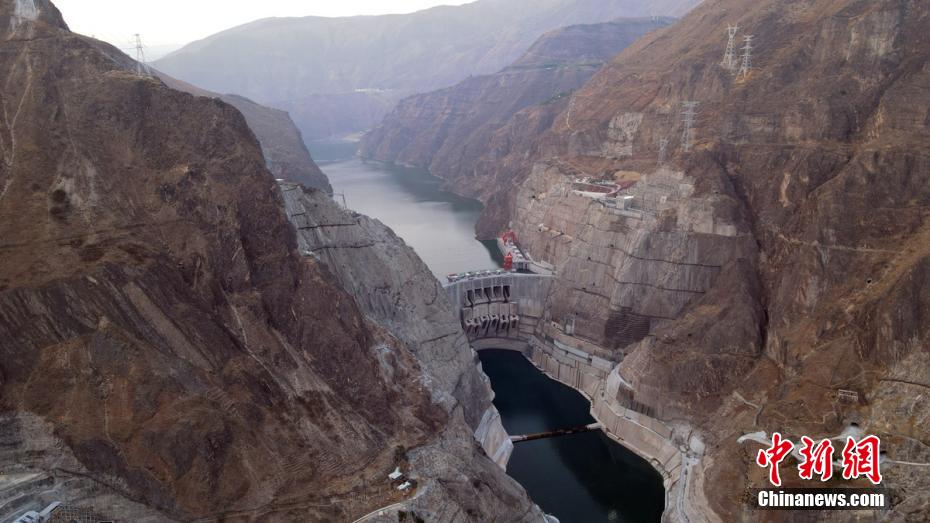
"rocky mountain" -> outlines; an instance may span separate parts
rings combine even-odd
[[[540,105],[556,105],[593,76],[599,68],[645,33],[667,25],[674,20],[665,18],[622,19],[602,24],[576,25],[558,29],[543,36],[518,60],[495,74],[471,77],[450,88],[406,98],[374,129],[364,136],[359,153],[362,157],[427,168],[436,176],[452,181],[457,192],[473,196],[495,192],[495,186],[483,186],[476,178],[478,161],[495,156],[495,140],[516,114],[529,107]]]
[[[285,194],[266,167],[261,148],[240,112],[222,100],[176,91],[155,78],[135,74],[136,64],[112,46],[71,33],[49,0],[0,0],[0,213],[0,515],[3,521],[56,500],[101,519],[128,521],[348,521],[390,505],[385,519],[542,521],[543,515],[493,461],[508,451],[488,387],[438,285],[417,257],[382,225],[338,210],[324,193],[308,188],[301,217],[285,212]],[[402,293],[406,288],[418,290],[397,301],[397,313],[387,320],[375,297]],[[355,258],[333,258],[315,251],[350,249],[368,264],[354,267]],[[379,277],[386,282],[370,295],[359,290],[358,279]],[[387,475],[400,466],[411,488],[400,491]],[[384,253],[403,281],[385,275]]]
[[[304,17],[264,19],[222,32],[191,44],[155,63],[165,73],[213,91],[238,94],[291,112],[309,140],[340,132],[370,129],[400,97],[450,86],[472,75],[493,73],[513,62],[543,33],[567,25],[602,22],[623,16],[679,15],[699,0],[480,0],[466,5],[437,7],[412,14],[339,18]],[[323,94],[328,104],[368,108],[362,115],[354,111],[347,119],[337,118],[329,128],[319,128],[333,113],[318,99]]]
[[[490,236],[512,222],[522,246],[535,257],[555,263],[558,274],[547,303],[553,322],[573,327],[560,334],[618,363],[594,401],[668,427],[668,444],[681,455],[680,493],[666,508],[689,521],[780,520],[778,513],[746,512],[742,497],[747,486],[765,486],[764,471],[753,462],[759,443],[737,441],[743,435],[779,431],[796,441],[804,434],[818,439],[853,430],[881,436],[885,485],[899,492],[887,521],[920,521],[926,519],[930,489],[930,422],[928,418],[930,274],[930,40],[930,4],[914,0],[708,0],[673,26],[649,34],[624,51],[578,91],[559,105],[531,108],[496,133],[487,162],[478,164],[478,176],[490,187],[483,232]],[[738,24],[736,68],[723,66],[728,24]],[[781,467],[788,486],[802,486],[792,457]],[[615,199],[591,194],[591,181],[621,189]],[[746,35],[753,35],[748,69],[740,72]],[[686,120],[688,101],[698,102],[690,132]],[[848,514],[807,514],[810,519],[840,520]]]
[[[299,130],[286,112],[258,104],[244,97],[236,95],[222,95],[205,90],[174,78],[157,70],[152,70],[165,84],[172,88],[196,95],[220,99],[233,106],[241,112],[261,145],[268,169],[278,178],[298,183],[332,193],[332,188],[328,180],[311,157]]]
[[[225,95],[220,98],[241,112],[260,143],[269,170],[277,178],[300,183],[308,187],[314,187],[332,194],[332,188],[328,180],[313,160],[305,144],[301,133],[287,112],[260,105],[244,97],[236,95]]]

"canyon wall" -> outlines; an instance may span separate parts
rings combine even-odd
[[[332,188],[328,180],[311,157],[300,132],[288,113],[258,104],[244,97],[235,95],[222,95],[205,90],[174,78],[159,71],[149,68],[149,72],[155,75],[171,88],[197,95],[220,99],[238,109],[244,116],[248,125],[259,141],[268,168],[275,177],[332,193]]]
[[[298,231],[298,245],[302,254],[321,260],[336,277],[342,287],[354,297],[368,317],[382,325],[411,348],[427,372],[436,382],[434,402],[445,406],[449,411],[460,410],[472,431],[480,433],[479,439],[488,455],[504,467],[513,447],[500,422],[500,417],[491,402],[492,394],[487,377],[475,366],[476,355],[469,345],[451,302],[424,262],[387,227],[378,221],[341,208],[328,195],[293,184],[283,184],[282,189],[288,214]]]
[[[574,325],[564,341],[616,362],[612,387],[601,389],[610,407],[629,410],[672,427],[693,474],[682,502],[698,504],[690,513],[708,519],[778,520],[778,514],[747,511],[742,496],[748,486],[765,486],[764,471],[753,463],[758,444],[736,442],[745,433],[780,431],[792,439],[832,437],[853,425],[882,438],[884,484],[900,493],[887,519],[919,521],[927,514],[930,479],[926,393],[930,384],[928,343],[930,203],[930,48],[925,35],[930,18],[927,2],[842,0],[780,1],[715,0],[704,2],[675,25],[650,33],[618,55],[582,88],[563,100],[522,110],[494,135],[501,138],[469,176],[449,182],[493,187],[478,233],[491,238],[511,223],[524,250],[558,268],[547,308],[557,325]],[[722,65],[729,24],[738,24],[736,67]],[[621,190],[612,197],[583,190],[582,179],[601,180]],[[804,486],[791,459],[781,470],[788,486]],[[750,66],[740,73],[743,36],[753,35]],[[686,101],[698,102],[691,133],[682,117]],[[828,520],[844,515],[807,513],[810,518]],[[849,485],[835,478],[828,486]]]
[[[756,445],[735,443],[740,434],[779,431],[793,438],[834,436],[853,423],[881,437],[887,455],[885,485],[903,492],[892,512],[894,518],[919,518],[927,511],[930,455],[927,426],[905,413],[922,401],[930,381],[925,315],[930,305],[925,277],[927,261],[930,86],[929,46],[923,35],[930,12],[921,2],[752,2],[722,0],[705,3],[674,26],[642,38],[579,90],[530,148],[512,153],[494,174],[516,189],[490,205],[488,214],[499,227],[512,220],[522,243],[532,255],[557,264],[559,276],[551,297],[552,315],[560,321],[577,313],[575,336],[604,348],[620,360],[613,403],[670,423],[685,423],[699,434],[707,450],[700,463],[708,507],[722,517],[758,518],[743,511],[739,494],[748,485],[765,485],[761,470],[752,461]],[[742,75],[721,66],[728,22],[753,35],[752,69]],[[627,208],[617,209],[572,190],[572,181],[587,176],[631,186],[620,194],[632,197]],[[690,152],[681,114],[688,100],[699,102]],[[782,467],[790,485],[801,485],[791,467]]]
[[[221,100],[175,91],[157,79],[135,75],[136,64],[114,47],[69,32],[56,8],[46,0],[0,0],[0,151],[0,514],[4,520],[54,501],[96,512],[100,519],[139,521],[239,520],[348,521],[394,503],[410,516],[444,520],[542,521],[543,515],[487,455],[472,434],[493,424],[488,391],[469,350],[456,341],[456,333],[427,340],[432,325],[414,319],[429,303],[411,297],[392,318],[380,315],[346,278],[364,269],[335,270],[317,258],[300,254],[297,234],[284,209],[284,198],[243,115]],[[409,252],[409,285],[428,290],[436,282]],[[389,233],[374,227],[357,231],[357,241],[374,243]],[[413,485],[404,492],[386,476],[399,466]],[[437,301],[431,316],[440,319],[451,314]]]
[[[449,88],[406,98],[375,128],[366,134],[360,146],[359,154],[363,157],[429,169],[434,175],[444,179],[458,193],[484,199],[498,190],[497,183],[482,177],[481,162],[493,162],[514,134],[501,132],[505,128],[510,128],[517,113],[534,106],[556,106],[595,74],[602,65],[645,33],[666,26],[675,20],[667,18],[644,18],[640,19],[620,19],[614,22],[564,27],[543,35],[517,60],[494,74],[471,77]]]
[[[370,128],[378,123],[406,93],[401,91],[373,89],[369,90],[360,89],[345,92],[310,94],[291,99],[276,101],[274,105],[288,112],[304,135],[310,140],[333,138],[344,138]]]

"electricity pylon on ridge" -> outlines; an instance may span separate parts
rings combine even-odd
[[[732,26],[728,24],[727,30],[728,32],[728,40],[723,60],[722,59],[721,66],[725,69],[731,71],[735,71],[737,64],[737,59],[735,53],[735,38],[739,28],[738,24]]]
[[[134,43],[136,54],[136,71],[138,77],[148,76],[148,68],[145,62],[146,62],[144,51],[144,46],[143,46],[140,34],[136,33],[134,36]]]
[[[682,106],[683,127],[681,143],[682,141],[682,148],[684,152],[690,152],[692,148],[694,139],[694,130],[693,128],[696,116],[696,109],[700,102],[694,101],[683,101]]]
[[[744,78],[748,76],[752,67],[751,56],[753,35],[748,35],[744,37],[745,44],[742,49],[743,50],[742,61],[737,77],[740,78]]]

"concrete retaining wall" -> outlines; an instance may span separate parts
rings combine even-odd
[[[529,343],[532,348],[530,358],[536,366],[552,377],[565,384],[580,391],[590,398],[594,396],[598,388],[613,368],[614,363],[563,344],[550,345],[540,341],[536,337],[532,337]]]
[[[514,447],[509,435],[503,427],[499,412],[492,406],[485,413],[475,433],[475,436],[487,453],[490,458],[501,467],[505,469],[511,455]]]
[[[561,343],[548,344],[534,337],[529,340],[531,361],[549,376],[583,393],[591,402],[591,415],[602,424],[607,435],[645,459],[662,475],[666,496],[663,521],[691,521],[688,515],[702,517],[707,513],[693,506],[701,504],[685,498],[696,493],[688,485],[689,470],[694,470],[700,463],[700,457],[675,444],[675,431],[665,423],[635,411],[625,408],[616,401],[616,392],[621,380],[614,363]]]

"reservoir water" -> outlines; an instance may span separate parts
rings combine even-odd
[[[311,153],[330,180],[339,201],[343,194],[348,208],[378,219],[390,227],[414,249],[442,282],[448,274],[468,271],[500,268],[503,261],[494,242],[482,242],[475,239],[474,226],[482,209],[481,202],[459,196],[441,189],[441,181],[424,170],[355,159],[355,144],[351,142],[315,142],[310,144]]]
[[[494,243],[474,240],[474,226],[482,207],[478,202],[441,190],[441,181],[422,170],[360,160],[354,157],[356,144],[347,142],[308,143],[314,157],[328,177],[337,195],[345,195],[347,207],[383,221],[416,250],[441,281],[450,273],[498,267],[502,261]],[[533,441],[517,443],[507,469],[508,474],[521,483],[535,502],[546,512],[559,518],[562,523],[627,522],[658,522],[665,502],[661,477],[646,462],[599,431]],[[510,434],[529,434],[593,423],[588,402],[581,394],[545,376],[518,352],[492,350],[479,353],[483,368],[490,378],[496,397],[494,401]]]

